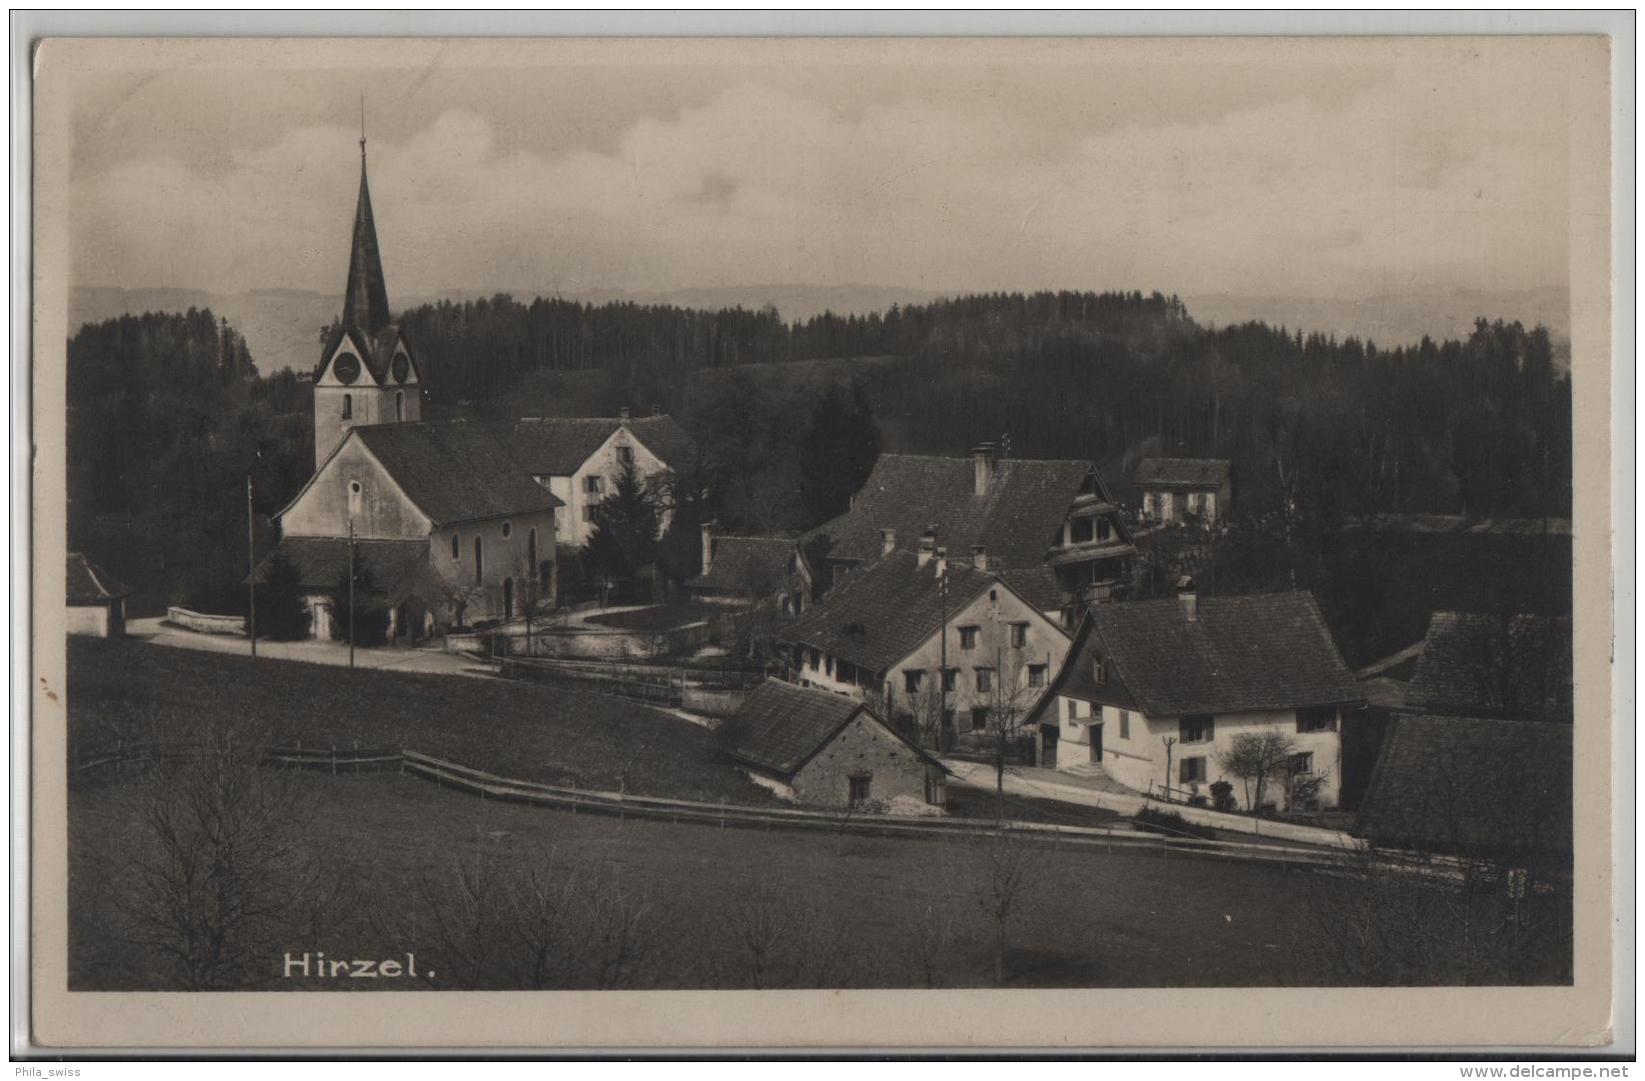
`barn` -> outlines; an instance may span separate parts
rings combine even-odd
[[[942,807],[946,801],[946,768],[936,759],[894,731],[863,702],[826,691],[801,687],[779,680],[767,680],[751,695],[723,729],[729,755],[758,782],[799,803],[825,807],[877,809],[914,813]]]

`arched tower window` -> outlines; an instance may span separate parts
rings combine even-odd
[[[534,567],[537,562],[537,531],[535,527],[531,527],[528,532],[528,563]]]
[[[346,393],[343,397],[342,419],[351,419],[353,416],[352,401],[352,395]]]
[[[396,391],[396,421],[403,422],[405,418],[404,415],[404,391]]]
[[[461,554],[460,535],[454,532],[451,537],[451,557],[454,562],[460,562]]]
[[[362,493],[362,486],[360,481],[354,480],[349,482],[348,491],[348,512],[351,518],[359,513]]]
[[[483,584],[483,537],[476,535],[473,542],[473,548],[475,572],[475,582],[477,586]]]

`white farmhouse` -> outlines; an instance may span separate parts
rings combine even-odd
[[[1172,523],[1195,522],[1208,528],[1228,515],[1233,493],[1231,461],[1221,459],[1148,458],[1141,461],[1133,477],[1134,482],[1142,494],[1142,518],[1149,522]]]
[[[970,564],[950,562],[927,535],[917,551],[893,550],[847,574],[825,597],[780,634],[792,647],[798,682],[876,704],[898,730],[938,727],[938,744],[943,750],[989,728],[989,710],[1008,708],[1025,721],[1044,696],[1069,647],[1069,636],[1058,623],[990,569],[982,552]]]
[[[1241,733],[1277,732],[1292,740],[1294,752],[1268,790],[1277,806],[1286,806],[1289,777],[1313,776],[1320,779],[1317,796],[1320,806],[1335,806],[1341,784],[1342,710],[1364,703],[1362,692],[1345,666],[1312,595],[1305,591],[1199,598],[1190,584],[1178,597],[1093,607],[1086,613],[1051,691],[1034,717],[1059,769],[1103,773],[1138,791],[1170,789],[1173,798],[1209,795],[1209,785],[1227,779],[1240,806],[1253,799],[1238,779],[1228,776],[1220,761]]]
[[[580,549],[592,535],[595,508],[612,492],[625,466],[632,464],[641,481],[656,489],[668,475],[680,473],[696,465],[696,444],[671,416],[661,414],[633,419],[625,407],[617,417],[529,417],[513,425],[509,447],[522,467],[564,504],[557,515],[557,530],[561,545]],[[665,531],[668,525],[666,513],[660,524]]]

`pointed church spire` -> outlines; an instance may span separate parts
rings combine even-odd
[[[359,193],[353,230],[351,254],[342,317],[343,325],[374,334],[391,321],[385,282],[373,217],[367,178],[363,103],[362,101],[361,174]]]

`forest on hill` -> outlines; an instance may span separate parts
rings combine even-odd
[[[697,438],[703,460],[689,464],[713,490],[715,505],[702,509],[736,531],[798,530],[818,524],[839,501],[839,482],[821,483],[831,471],[863,472],[865,457],[844,443],[876,442],[881,451],[963,454],[979,440],[1005,440],[1015,456],[1096,460],[1118,497],[1135,505],[1127,478],[1139,457],[1155,454],[1227,457],[1236,463],[1236,513],[1254,523],[1284,518],[1299,542],[1317,549],[1349,518],[1370,513],[1450,513],[1481,517],[1569,516],[1571,465],[1570,381],[1544,328],[1481,321],[1467,338],[1390,349],[1255,323],[1216,329],[1201,327],[1179,299],[1158,293],[1062,293],[972,295],[860,316],[825,315],[787,325],[774,309],[709,311],[653,305],[497,298],[420,306],[400,316],[424,372],[427,417],[611,414],[621,407],[673,412]],[[309,392],[302,376],[261,377],[234,330],[207,311],[133,316],[86,325],[69,341],[70,541],[143,590],[148,604],[179,601],[237,580],[244,563],[244,477],[253,474],[259,520],[286,504],[311,471]]]

